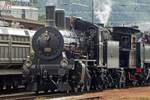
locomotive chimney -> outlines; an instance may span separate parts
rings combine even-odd
[[[49,26],[55,26],[55,6],[47,6],[46,4],[46,24]]]
[[[55,14],[56,26],[60,29],[64,29],[65,27],[65,11],[62,9],[58,9],[60,10],[56,10]]]

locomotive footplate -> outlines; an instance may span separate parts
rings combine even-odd
[[[48,65],[41,65],[35,66],[37,65],[32,65],[32,69],[35,70],[39,71],[41,74],[46,73],[49,75],[59,75],[63,76],[66,72],[67,71],[73,67],[71,65],[67,65],[65,68],[64,66],[62,67],[61,65],[57,64],[50,64]]]
[[[0,72],[1,77],[3,75],[21,75],[22,74],[22,70],[16,69],[1,69]]]

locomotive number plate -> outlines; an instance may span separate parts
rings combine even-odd
[[[44,48],[44,52],[49,53],[53,50],[50,48]]]

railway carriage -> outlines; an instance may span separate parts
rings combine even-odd
[[[25,29],[19,29],[7,27],[0,27],[0,90],[7,89],[7,90],[19,88],[18,87],[20,83],[21,86],[22,82],[22,67],[23,63],[30,54],[31,46],[31,40],[30,35],[33,35],[34,33],[34,31],[32,31]]]

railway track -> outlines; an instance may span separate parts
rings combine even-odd
[[[0,100],[22,100],[27,99],[28,100],[32,100],[37,96],[33,94],[35,93],[31,92],[24,92],[20,93],[10,94],[0,95]]]
[[[42,100],[47,98],[51,98],[62,97],[73,95],[79,95],[79,92],[78,94],[70,93],[69,94],[63,93],[50,93],[44,94],[46,93],[35,94],[35,92],[23,92],[19,93],[11,94],[0,95],[0,100],[33,100],[38,99],[36,100],[41,99],[39,100],[43,99]]]
[[[59,98],[67,97],[74,96],[76,96],[74,97],[79,96],[85,93],[52,93],[42,94],[42,93],[38,95],[39,94],[35,94],[34,92],[24,92],[20,93],[10,94],[0,95],[0,100],[47,100],[52,99],[53,100],[57,100],[58,97],[58,99],[59,100]],[[92,97],[92,95],[89,99],[89,97],[83,97],[85,98],[81,97],[77,97],[78,98],[76,99],[83,100],[89,100],[90,99],[99,100],[99,97]],[[91,93],[93,92],[88,92]]]
[[[78,96],[83,94],[77,94],[79,95],[75,94],[77,95],[65,94],[58,94],[60,93],[56,94],[48,94],[40,95],[36,95],[33,93],[17,93],[19,94],[7,95],[0,96],[0,100],[60,100],[61,97],[63,99],[64,97],[64,100],[70,100],[70,97],[73,97],[73,100],[76,100],[74,99],[79,100],[92,100],[90,99],[96,100],[100,100],[101,97],[97,96],[84,97],[80,96],[82,97]]]

